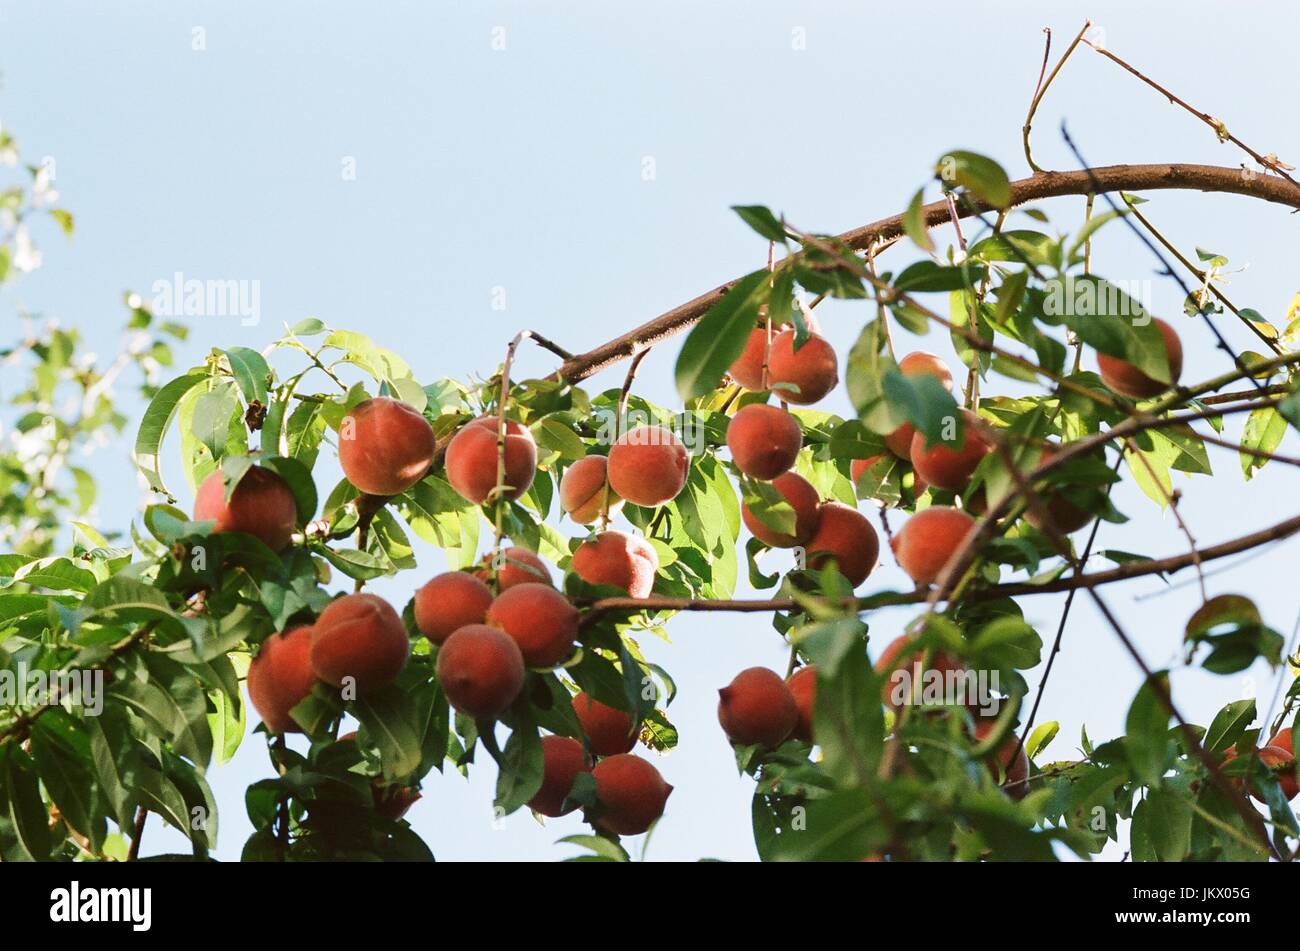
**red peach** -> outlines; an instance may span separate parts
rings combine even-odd
[[[607,756],[630,752],[638,738],[631,713],[607,705],[593,699],[584,692],[580,692],[572,698],[572,705],[576,716],[588,741],[591,752],[598,756]]]
[[[565,596],[546,584],[524,583],[510,588],[499,595],[488,610],[487,623],[504,631],[518,644],[526,664],[532,667],[548,667],[557,664],[570,653],[578,632],[579,613]]]
[[[946,506],[933,506],[913,515],[894,538],[893,549],[900,566],[918,584],[927,585],[935,582],[948,562],[975,528],[976,521],[965,511]]]
[[[650,763],[632,754],[618,754],[604,759],[592,769],[599,806],[598,814],[590,821],[598,828],[620,836],[642,834],[661,816],[673,787],[664,782],[658,770]]]
[[[247,688],[252,703],[270,733],[303,732],[289,712],[310,694],[316,678],[310,662],[312,631],[311,626],[302,626],[285,633],[273,634],[263,642],[247,673]]]
[[[414,598],[414,615],[418,629],[434,643],[441,644],[457,629],[468,624],[481,624],[485,622],[486,613],[493,599],[492,592],[483,581],[466,572],[454,571],[437,575],[418,590]]]
[[[795,701],[798,717],[792,736],[804,742],[813,742],[813,731],[816,690],[816,665],[810,664],[800,668],[791,674],[786,682]]]
[[[1115,392],[1133,399],[1144,399],[1156,397],[1170,389],[1172,384],[1156,380],[1120,358],[1098,353],[1098,363],[1101,377],[1106,386]],[[1171,382],[1176,385],[1181,373],[1183,357],[1181,342],[1175,330],[1163,320],[1152,319],[1163,337]]]
[[[928,445],[925,436],[918,432],[914,436],[909,457],[917,474],[929,484],[955,492],[963,491],[979,463],[992,448],[977,429],[978,416],[967,410],[961,410],[965,423],[959,446],[951,446],[941,441]]]
[[[495,490],[498,477],[498,416],[474,419],[465,425],[448,444],[445,456],[445,475],[455,491],[467,500],[476,504],[483,504]],[[537,461],[536,443],[527,427],[513,420],[506,420],[504,489],[501,498],[514,501],[527,492],[535,476]]]
[[[826,397],[838,382],[838,364],[834,350],[827,340],[816,334],[810,334],[802,347],[794,349],[795,331],[791,329],[782,332],[773,339],[769,356],[769,378],[771,389],[786,402],[799,405],[813,404]]]
[[[255,536],[276,552],[289,545],[297,520],[297,506],[291,490],[282,477],[270,469],[254,465],[247,470],[237,484],[228,503],[225,498],[225,480],[222,470],[216,470],[203,481],[196,494],[194,517],[197,521],[215,520],[215,532],[239,532]]]
[[[432,427],[420,412],[407,404],[384,396],[357,403],[343,419],[339,432],[339,459],[348,481],[363,493],[379,496],[391,496],[403,492],[424,477],[433,462],[436,440]]]
[[[609,529],[583,542],[573,554],[572,570],[588,584],[610,586],[623,589],[636,598],[646,598],[652,591],[659,564],[656,549],[644,538]]]
[[[409,635],[399,615],[386,601],[372,594],[357,593],[343,596],[330,603],[321,614],[313,628],[310,656],[312,667],[319,679],[338,688],[351,678],[360,694],[384,686],[396,679],[407,663],[410,648]]]
[[[802,444],[802,430],[797,420],[789,413],[777,407],[763,404],[752,404],[741,408],[729,422],[726,439],[734,463],[745,475],[762,480],[771,480],[793,467]]]
[[[543,779],[541,787],[527,805],[537,814],[552,818],[563,816],[577,808],[576,802],[565,806],[565,801],[572,790],[578,774],[591,771],[591,766],[581,744],[573,738],[549,734],[541,739],[543,758]]]
[[[646,425],[634,428],[617,439],[610,450],[607,463],[609,484],[618,495],[633,504],[650,507],[661,505],[674,499],[684,488],[688,476],[689,458],[685,445],[666,427]]]
[[[494,627],[476,624],[463,627],[454,632],[439,649],[436,661],[436,673],[447,699],[456,710],[470,717],[496,717],[509,708],[522,689],[525,678],[524,659],[516,642],[505,633]]]
[[[806,544],[807,566],[815,570],[820,570],[833,561],[841,574],[855,587],[863,583],[877,564],[879,553],[879,541],[876,531],[866,517],[856,509],[836,502],[828,502],[821,505],[818,516],[818,528]]]
[[[806,479],[791,470],[772,480],[772,485],[792,508],[795,514],[795,531],[793,535],[780,532],[761,522],[750,510],[749,506],[742,504],[742,520],[751,533],[767,546],[774,548],[790,548],[806,543],[817,529],[820,505],[820,498],[816,490]]]
[[[561,506],[574,522],[581,524],[592,524],[599,520],[603,510],[607,517],[613,518],[623,506],[623,500],[617,497],[607,483],[607,458],[600,455],[589,455],[571,465],[565,470],[560,483]]]

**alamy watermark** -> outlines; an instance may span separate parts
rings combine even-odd
[[[103,712],[105,675],[103,669],[59,670],[51,671],[30,668],[21,660],[14,669],[0,669],[0,708],[39,707],[61,704],[68,701],[88,716],[98,716]]]
[[[153,312],[159,316],[184,317],[239,317],[241,326],[254,326],[260,323],[260,281],[241,279],[207,279],[187,278],[179,270],[172,277],[154,281],[151,288],[153,295],[151,302]]]
[[[1047,316],[1099,316],[1128,318],[1136,326],[1144,326],[1150,322],[1152,283],[1146,280],[1116,281],[1101,281],[1089,278],[1077,280],[1071,275],[1046,281],[1045,290],[1044,311]]]

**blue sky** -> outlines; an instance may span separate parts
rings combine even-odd
[[[114,349],[122,293],[174,275],[260,281],[262,323],[249,328],[230,318],[198,318],[182,360],[197,361],[211,346],[264,346],[283,324],[312,315],[400,350],[423,380],[491,373],[515,331],[531,327],[574,351],[584,350],[762,262],[767,248],[727,210],[736,203],[768,203],[803,228],[836,232],[900,211],[941,152],[960,146],[997,157],[1015,178],[1026,173],[1019,132],[1042,58],[1042,26],[1052,26],[1058,54],[1088,15],[1105,30],[1106,43],[1258,148],[1300,165],[1300,131],[1287,104],[1300,76],[1294,45],[1300,13],[1277,4],[1146,3],[940,5],[741,2],[630,4],[566,3],[388,4],[148,2],[105,4],[0,1],[0,120],[19,135],[29,159],[53,156],[63,200],[78,216],[74,242],[44,233],[45,268],[4,291],[6,313],[21,305],[81,327],[101,354]],[[752,859],[748,780],[739,776],[715,718],[716,690],[744,666],[784,664],[783,642],[756,616],[685,617],[669,625],[670,644],[645,638],[652,657],[673,671],[681,693],[669,712],[682,730],[681,746],[658,764],[676,790],[647,857]],[[1063,118],[1093,164],[1172,161],[1238,165],[1245,157],[1096,53],[1080,49],[1036,118],[1036,157],[1045,168],[1074,167],[1056,129]],[[1231,277],[1230,297],[1278,322],[1299,287],[1296,216],[1240,197],[1160,193],[1144,209],[1185,250],[1206,246],[1249,268]],[[541,825],[523,812],[492,828],[490,763],[470,779],[434,775],[409,818],[440,858],[552,859],[572,853],[554,841],[584,828],[576,816]],[[1062,721],[1052,755],[1069,756],[1083,722],[1094,739],[1117,734],[1138,679],[1130,660],[1087,602],[1077,602],[1041,718]],[[1286,517],[1294,474],[1274,465],[1246,484],[1234,454],[1211,449],[1217,480],[1184,481],[1184,515],[1198,541],[1208,545]],[[1202,379],[1226,368],[1204,328],[1179,317],[1180,296],[1131,237],[1112,227],[1096,247],[1095,268],[1114,280],[1152,280],[1154,311],[1175,321],[1188,352],[1184,379]],[[1159,597],[1161,582],[1143,579],[1106,595],[1153,666],[1177,661],[1183,624],[1198,603],[1193,585]],[[1212,593],[1251,593],[1272,625],[1288,633],[1297,613],[1292,542],[1209,580]],[[235,858],[248,832],[241,791],[270,769],[258,738],[211,777],[223,810],[218,856]],[[1165,555],[1185,548],[1176,524],[1129,487],[1115,496],[1131,523],[1104,527],[1100,546]],[[1273,687],[1265,668],[1226,678],[1188,672],[1175,677],[1175,698],[1192,719],[1206,722],[1223,702]],[[93,465],[103,484],[100,524],[124,528],[138,492],[125,443],[102,450]],[[638,391],[670,404],[676,344],[661,345],[641,366]],[[843,354],[868,314],[860,304],[819,310],[826,334]],[[397,602],[443,566],[440,554],[423,550],[420,569],[378,588]],[[1061,600],[1043,596],[1024,603],[1046,638],[1054,631]],[[1056,228],[1078,227],[1082,198],[1047,205]],[[869,618],[876,636],[892,639],[910,614],[892,610]],[[542,350],[522,351],[521,374],[548,373],[555,360]],[[863,590],[905,585],[887,561]],[[175,836],[153,832],[145,852],[176,847]],[[621,380],[617,369],[588,383],[594,392]],[[944,338],[916,342],[956,360]],[[1248,335],[1224,322],[1230,341],[1248,347]],[[849,414],[842,389],[824,407]],[[900,246],[883,264],[896,267],[912,254]],[[506,310],[492,309],[493,289],[505,288]]]

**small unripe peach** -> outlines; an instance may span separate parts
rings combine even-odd
[[[420,412],[400,401],[383,396],[358,403],[343,419],[339,433],[339,459],[346,477],[361,492],[378,496],[395,495],[411,487],[425,475],[432,463],[436,440],[432,427]]]
[[[442,644],[456,629],[469,624],[481,624],[485,622],[486,614],[494,595],[485,583],[471,574],[459,570],[437,575],[418,590],[414,598],[414,615],[418,629],[435,644]]]
[[[945,676],[966,670],[965,665],[958,659],[942,651],[931,650],[928,664],[924,663],[926,650],[914,648],[913,640],[907,635],[902,635],[887,645],[874,666],[876,673],[884,677],[886,682],[882,685],[882,702],[888,707],[897,711],[901,705],[895,702],[895,686],[908,688],[902,703],[909,703],[915,687],[918,695],[923,684],[923,674],[928,670],[937,672]]]
[[[908,520],[894,538],[893,549],[900,566],[916,583],[924,585],[934,583],[948,562],[975,528],[977,522],[965,511],[946,506],[933,506],[917,513]]]
[[[924,351],[916,351],[905,356],[898,363],[898,368],[905,376],[929,375],[937,378],[950,393],[954,384],[953,377],[946,363],[937,355]],[[911,445],[915,430],[911,423],[904,423],[885,437],[886,447],[895,455],[904,460],[910,460]]]
[[[273,634],[264,641],[248,669],[247,686],[250,700],[270,733],[303,732],[289,712],[309,695],[317,679],[310,662],[312,631],[311,626],[302,626],[285,633]]]
[[[673,787],[665,782],[657,769],[650,763],[632,754],[619,754],[602,759],[592,770],[599,807],[598,813],[591,820],[596,827],[620,836],[642,834],[661,816]]]
[[[604,704],[591,698],[583,691],[573,696],[572,705],[576,716],[588,741],[591,752],[599,757],[627,753],[633,748],[637,739],[632,716],[627,712]]]
[[[910,455],[916,473],[930,485],[956,492],[963,491],[979,463],[992,448],[978,430],[978,417],[967,410],[962,410],[964,423],[960,445],[950,445],[940,441],[929,446],[923,433],[914,434]]]
[[[1009,731],[992,755],[994,762],[994,774],[1007,794],[1017,800],[1023,799],[1029,792],[1029,787],[1026,782],[1029,772],[1029,765],[1027,755],[1014,730]],[[996,720],[981,720],[976,723],[975,734],[977,742],[983,741],[995,728]]]
[[[610,450],[608,458],[608,476],[610,485],[619,496],[637,505],[651,507],[661,505],[674,499],[684,487],[688,476],[689,458],[686,448],[674,433],[665,427],[648,425],[634,428],[617,439]]]
[[[786,740],[798,724],[799,710],[789,687],[779,675],[766,668],[754,667],[740,672],[729,685],[719,690],[718,717],[724,731],[735,746],[757,744],[767,749],[774,749]]]
[[[550,586],[536,583],[523,583],[510,588],[499,595],[488,610],[487,623],[503,630],[518,644],[526,664],[531,667],[548,667],[557,664],[570,654],[578,632],[579,612],[563,595]]]
[[[793,535],[780,532],[761,522],[750,510],[748,505],[742,504],[742,520],[751,533],[767,546],[774,548],[790,548],[806,543],[817,529],[820,506],[820,498],[816,490],[806,479],[791,470],[772,480],[772,484],[795,512],[795,531]]]
[[[577,808],[577,802],[565,807],[565,800],[572,790],[578,774],[592,770],[581,743],[571,737],[548,735],[541,739],[543,759],[543,779],[541,787],[528,804],[533,811],[541,815],[553,818],[565,815]]]
[[[1099,353],[1098,360],[1100,375],[1106,386],[1115,392],[1133,399],[1143,399],[1156,397],[1170,389],[1172,384],[1176,384],[1181,374],[1183,358],[1181,342],[1175,330],[1163,320],[1152,319],[1163,337],[1171,382],[1165,383],[1154,379],[1123,359]]]
[[[879,540],[875,530],[867,518],[858,510],[836,502],[828,502],[821,505],[818,516],[818,527],[805,546],[807,567],[819,570],[834,561],[839,571],[854,588],[863,583],[876,565],[879,555]]]
[[[827,340],[816,334],[810,334],[802,347],[794,349],[795,331],[791,328],[773,338],[769,359],[769,385],[779,397],[789,403],[800,405],[813,404],[825,397],[838,384],[838,365],[834,350]]]
[[[498,416],[478,418],[466,424],[448,443],[445,458],[445,469],[448,480],[457,493],[474,504],[483,504],[496,489],[498,474]],[[513,420],[506,420],[504,489],[500,499],[513,501],[522,496],[531,486],[536,472],[537,456],[536,444],[528,428]]]
[[[777,407],[763,404],[752,404],[741,408],[729,422],[726,439],[734,463],[744,474],[757,479],[770,480],[789,470],[795,463],[802,444],[802,430],[797,420],[789,413]]]
[[[644,538],[609,529],[583,542],[573,554],[572,570],[588,584],[610,586],[623,589],[632,597],[645,598],[651,593],[659,564],[656,549]]]
[[[358,593],[343,596],[330,603],[321,614],[313,628],[311,663],[318,678],[338,688],[350,677],[360,693],[386,686],[397,678],[407,662],[410,648],[409,636],[400,617],[388,602],[372,594]]]
[[[436,674],[448,701],[459,712],[472,717],[496,717],[508,709],[522,689],[525,678],[524,659],[516,642],[501,630],[485,625],[468,625],[455,631],[439,649],[436,662]]]
[[[475,576],[486,583],[491,584],[492,574],[489,569],[494,558],[496,566],[495,579],[496,591],[502,592],[517,585],[527,583],[553,584],[549,568],[543,559],[531,550],[517,546],[509,546],[497,552],[495,556],[489,555],[484,560],[485,566],[475,570]]]
[[[792,736],[804,742],[813,742],[813,730],[816,692],[816,666],[811,664],[797,669],[786,681],[797,708],[798,718]]]
[[[616,495],[607,483],[607,458],[600,455],[589,455],[571,465],[565,470],[560,483],[560,494],[561,506],[574,522],[585,525],[594,523],[600,519],[603,509],[607,516],[612,518],[623,507],[623,500]]]
[[[196,494],[194,517],[197,521],[215,520],[215,532],[240,532],[256,537],[277,552],[289,544],[297,519],[296,501],[288,485],[275,471],[254,465],[247,470],[236,486],[228,503],[225,498],[225,484],[223,472],[219,469],[208,476],[200,486]]]
[[[733,363],[729,370],[730,376],[745,389],[757,392],[767,389],[763,379],[763,366],[768,344],[768,332],[766,327],[759,327],[751,332],[741,356]],[[783,328],[773,328],[772,333],[774,339]]]

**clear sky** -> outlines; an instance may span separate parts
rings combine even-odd
[[[400,350],[423,380],[491,373],[515,331],[529,327],[579,352],[762,263],[767,249],[727,208],[736,203],[769,203],[802,228],[836,232],[900,211],[943,151],[964,147],[997,157],[1015,178],[1027,173],[1019,135],[1042,57],[1042,26],[1052,26],[1058,54],[1088,15],[1104,29],[1107,44],[1259,149],[1299,164],[1297,10],[1281,4],[1002,2],[981,5],[742,2],[583,3],[81,2],[0,0],[0,120],[19,135],[28,159],[55,158],[58,189],[79,223],[73,244],[44,233],[45,268],[4,290],[4,312],[21,305],[82,328],[101,354],[115,348],[121,295],[182,271],[187,277],[260,281],[262,323],[201,317],[180,359],[194,363],[212,346],[265,346],[283,324],[312,315]],[[681,746],[658,764],[676,789],[647,857],[752,859],[748,779],[739,776],[715,717],[716,689],[746,665],[782,666],[786,650],[763,618],[718,615],[674,619],[670,643],[643,642],[681,688],[669,714],[681,729]],[[1246,157],[1094,52],[1079,50],[1036,118],[1036,158],[1047,168],[1074,167],[1056,129],[1063,118],[1092,164],[1174,161],[1236,166]],[[1206,246],[1247,269],[1231,276],[1230,297],[1278,322],[1300,285],[1296,215],[1245,198],[1159,193],[1144,209],[1186,251]],[[441,859],[556,859],[574,851],[554,841],[585,829],[577,815],[539,825],[524,810],[494,830],[489,810],[496,769],[484,755],[471,780],[433,774],[409,819]],[[1078,601],[1041,717],[1063,724],[1050,755],[1071,756],[1083,722],[1094,739],[1118,734],[1139,676],[1089,603]],[[1246,484],[1234,454],[1211,448],[1217,479],[1182,480],[1184,514],[1197,541],[1209,545],[1289,516],[1295,472],[1274,465]],[[1188,351],[1184,379],[1203,379],[1228,367],[1203,327],[1180,318],[1180,295],[1131,237],[1111,226],[1096,246],[1095,269],[1113,280],[1151,280],[1154,311],[1175,321]],[[1198,604],[1194,585],[1162,594],[1162,582],[1146,578],[1106,594],[1153,666],[1178,662],[1183,624]],[[1273,626],[1289,634],[1298,605],[1293,542],[1209,579],[1211,593],[1251,593]],[[218,857],[236,858],[249,831],[242,789],[270,770],[260,738],[249,738],[232,764],[209,774],[222,808]],[[1114,496],[1132,522],[1103,528],[1099,546],[1162,555],[1186,550],[1176,524],[1128,487]],[[1273,687],[1263,667],[1233,677],[1178,673],[1174,697],[1193,720],[1206,723],[1223,702]],[[128,440],[98,453],[102,527],[122,529],[138,511]],[[672,404],[673,342],[643,363],[637,388],[653,401]],[[862,304],[820,308],[824,330],[843,354],[870,312]],[[444,564],[440,554],[422,548],[419,569],[376,588],[399,603]],[[1045,596],[1023,601],[1046,640],[1055,629],[1061,599]],[[893,638],[910,613],[895,609],[869,618],[875,637]],[[1078,227],[1082,198],[1047,205],[1056,228]],[[863,591],[906,585],[888,558]],[[548,373],[555,359],[532,349],[519,359],[522,374]],[[178,848],[176,835],[153,831],[144,851]],[[622,379],[617,369],[589,382],[593,393]],[[1224,321],[1230,341],[1248,347],[1248,334]],[[842,388],[824,406],[849,416]],[[913,253],[900,245],[884,263],[895,268]],[[923,342],[957,363],[945,338]],[[492,309],[494,288],[505,288],[507,309]]]

